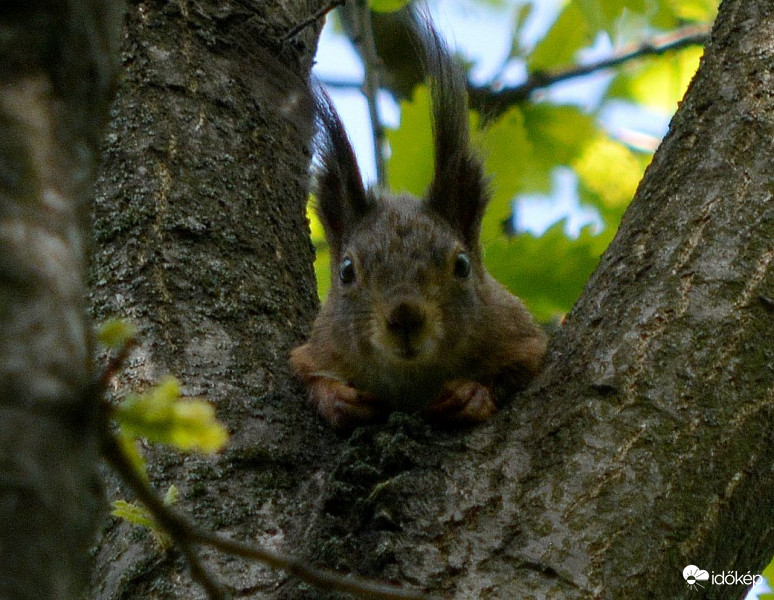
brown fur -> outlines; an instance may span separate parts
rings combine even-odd
[[[545,351],[546,338],[521,301],[508,292],[488,274],[481,260],[480,223],[489,197],[481,161],[470,148],[464,71],[452,59],[436,33],[429,27],[423,32],[425,60],[432,90],[436,165],[434,179],[424,199],[364,188],[355,158],[343,127],[328,98],[320,91],[317,111],[324,140],[317,184],[318,209],[331,250],[331,290],[314,324],[310,340],[292,352],[291,366],[308,388],[311,400],[323,417],[337,429],[346,429],[394,410],[420,411],[444,421],[469,423],[484,421],[496,410],[491,386],[500,376],[524,384],[538,371]]]

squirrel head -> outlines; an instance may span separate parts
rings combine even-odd
[[[477,283],[484,275],[478,248],[469,246],[464,236],[453,228],[426,202],[411,196],[379,195],[368,193],[372,208],[359,218],[332,254],[331,287],[327,301],[336,307],[337,319],[352,319],[353,331],[364,347],[395,361],[433,362],[443,348],[447,348],[461,330],[460,321],[473,314],[479,301]]]
[[[466,79],[462,68],[454,62],[434,30],[427,23],[418,31],[431,89],[435,167],[432,181],[422,198],[365,188],[355,157],[343,126],[328,97],[320,90],[316,99],[320,147],[316,192],[318,212],[331,250],[331,290],[316,319],[308,342],[292,351],[291,366],[308,386],[310,398],[324,417],[337,428],[365,421],[385,410],[425,410],[458,422],[483,421],[495,410],[490,386],[497,380],[523,384],[538,372],[547,340],[521,300],[512,295],[488,274],[482,262],[480,227],[488,196],[482,163],[469,146]]]
[[[322,134],[316,190],[317,208],[331,251],[331,287],[322,312],[326,327],[337,328],[340,337],[352,339],[361,358],[373,355],[395,364],[436,365],[443,353],[448,353],[471,337],[469,328],[474,327],[488,276],[482,264],[479,236],[482,217],[489,198],[482,163],[470,147],[468,124],[466,80],[462,67],[454,62],[436,32],[427,27],[422,48],[431,88],[435,169],[433,179],[423,198],[365,188],[354,154],[341,121],[324,91],[318,91],[318,120]]]

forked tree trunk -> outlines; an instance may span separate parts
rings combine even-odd
[[[546,371],[532,388],[508,404],[489,423],[464,432],[435,430],[413,417],[395,414],[387,424],[360,429],[349,439],[336,438],[305,405],[301,389],[287,376],[286,353],[307,328],[315,305],[304,212],[309,120],[305,110],[283,110],[296,81],[264,56],[263,46],[303,80],[314,49],[311,30],[283,51],[277,43],[283,31],[320,7],[321,2],[214,2],[132,3],[128,21],[124,79],[114,114],[98,201],[94,299],[97,315],[128,315],[140,325],[144,340],[122,383],[142,386],[168,370],[182,378],[189,392],[212,398],[233,435],[226,453],[210,460],[154,452],[152,480],[162,490],[172,482],[181,489],[181,506],[205,527],[307,557],[312,562],[419,587],[450,598],[678,598],[692,595],[681,573],[688,563],[712,571],[759,572],[774,550],[774,476],[772,347],[774,226],[772,175],[774,160],[774,6],[767,0],[725,0],[701,67],[609,250],[550,348]],[[199,598],[203,594],[191,583],[179,558],[156,550],[148,536],[112,522],[101,541],[94,598]],[[208,554],[208,562],[241,598],[318,598],[326,595],[266,569]],[[704,598],[742,597],[743,589],[708,585]]]

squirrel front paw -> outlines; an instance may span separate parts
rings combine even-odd
[[[475,381],[463,380],[455,380],[446,384],[440,395],[436,398],[426,410],[428,416],[438,421],[455,424],[472,424],[484,422],[489,419],[496,409],[492,393],[489,388]]]
[[[346,384],[334,379],[322,377],[314,380],[309,387],[309,398],[316,407],[320,415],[337,431],[348,431],[359,425],[372,421],[379,417],[383,411],[383,408],[375,397],[369,394],[361,392]]]

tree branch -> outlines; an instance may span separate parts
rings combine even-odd
[[[385,133],[379,116],[378,105],[378,92],[380,88],[380,73],[382,64],[376,49],[370,9],[366,0],[357,0],[353,10],[356,29],[353,41],[364,67],[364,79],[362,90],[366,98],[373,136],[373,146],[376,169],[377,181],[380,186],[385,186],[387,180],[384,150]]]
[[[325,16],[337,7],[345,4],[346,0],[332,0],[317,11],[310,17],[290,29],[281,39],[283,43],[294,37],[304,29]]]
[[[329,571],[308,566],[297,558],[230,539],[199,529],[183,517],[177,514],[156,495],[149,485],[137,472],[109,427],[109,413],[105,411],[102,426],[102,453],[104,457],[136,495],[138,499],[149,511],[158,525],[167,532],[178,546],[189,564],[193,578],[205,589],[211,600],[223,600],[225,596],[222,588],[200,561],[194,545],[206,545],[226,553],[261,562],[275,568],[283,570],[313,585],[329,590],[342,592],[374,600],[428,600],[427,596],[417,591],[405,590],[354,577],[345,576]]]
[[[537,72],[530,75],[523,83],[495,91],[491,83],[483,86],[469,86],[471,107],[488,116],[499,115],[510,107],[524,101],[535,91],[548,88],[560,82],[584,76],[651,56],[656,56],[689,47],[705,44],[709,38],[710,25],[686,27],[664,35],[655,37],[635,46],[629,46],[606,58],[589,64],[573,66],[553,73]],[[322,81],[327,87],[343,89],[362,89],[364,85],[362,81],[339,79],[326,79]]]
[[[625,47],[618,52],[604,59],[583,65],[577,65],[564,70],[551,73],[543,72],[534,72],[521,84],[495,91],[490,86],[470,87],[471,106],[489,116],[501,114],[511,106],[525,100],[536,90],[548,88],[560,82],[584,76],[615,67],[650,56],[658,56],[668,52],[698,45],[705,45],[709,38],[710,25],[686,27],[645,41],[638,45]]]

